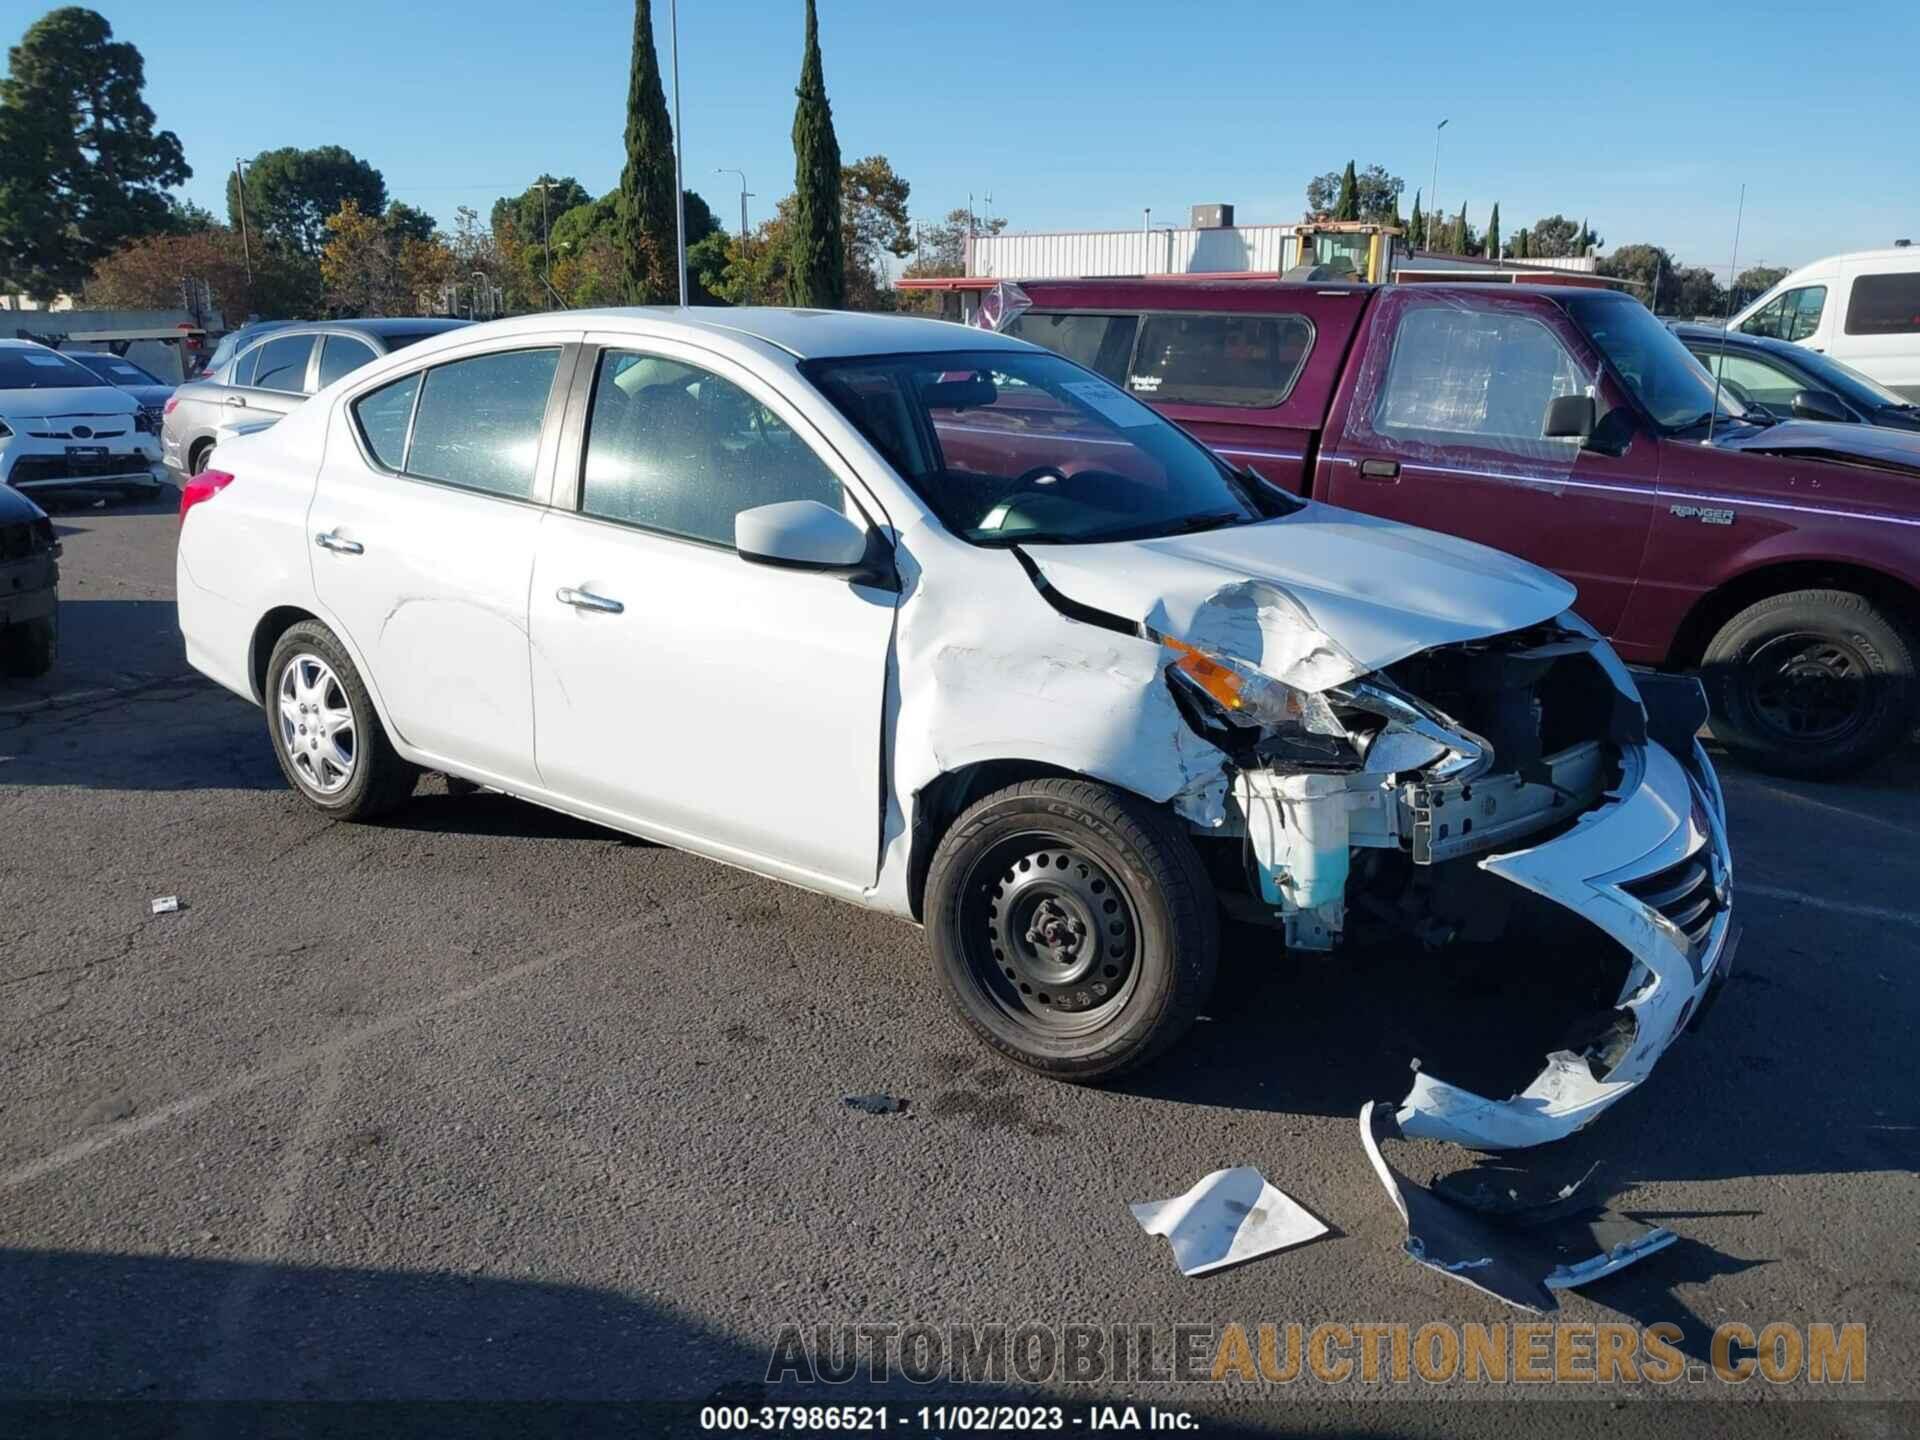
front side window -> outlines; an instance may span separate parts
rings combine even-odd
[[[1804,340],[1814,335],[1819,329],[1827,294],[1826,286],[1807,286],[1791,291],[1782,297],[1786,304],[1783,319],[1784,330],[1781,338],[1795,342]]]
[[[376,358],[374,349],[363,341],[350,336],[331,334],[324,338],[316,388],[322,389]]]
[[[1738,329],[1743,333],[1768,338],[1784,338],[1788,298],[1784,294],[1775,297],[1763,305],[1739,325]]]
[[[1563,451],[1572,442],[1541,439],[1548,404],[1556,398],[1585,392],[1588,379],[1555,335],[1537,318],[1512,311],[1427,305],[1408,310],[1400,324],[1375,412],[1375,429],[1402,439],[1437,438],[1530,455],[1544,445]]]
[[[1197,442],[1125,392],[1053,354],[1007,351],[934,353],[808,362],[801,370],[890,463],[952,533],[975,544],[1088,543],[1183,533],[1263,520],[1287,503],[1276,496],[1265,510],[1227,467]]]
[[[1285,400],[1306,360],[1314,331],[1304,316],[1223,313],[1203,315],[1155,315],[1145,319],[1127,380],[1128,388],[1141,397],[1155,402],[1259,408],[1276,406]]]
[[[586,514],[710,544],[733,547],[735,516],[742,510],[784,501],[814,500],[837,510],[843,506],[840,482],[808,445],[772,411],[738,386],[702,368],[636,352],[609,350],[600,359],[588,424],[580,508]]]
[[[295,335],[265,341],[257,348],[257,364],[250,381],[239,382],[261,389],[298,394],[304,391],[306,372],[314,341],[313,335]]]
[[[1856,276],[1854,281],[1845,319],[1845,332],[1850,335],[1920,334],[1920,270],[1911,272]]]
[[[402,469],[409,475],[514,499],[532,498],[541,431],[560,352],[553,348],[487,354],[441,364],[424,373]]]
[[[1084,366],[1119,384],[1124,378],[1138,324],[1137,316],[1060,312],[1025,311],[1003,333],[1039,345]]]

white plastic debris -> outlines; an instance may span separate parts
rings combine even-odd
[[[1181,1272],[1188,1276],[1199,1275],[1302,1244],[1327,1233],[1327,1226],[1266,1180],[1256,1168],[1244,1166],[1212,1172],[1184,1194],[1168,1200],[1130,1204],[1131,1212],[1146,1233],[1167,1238]]]
[[[169,895],[155,898],[150,903],[150,912],[155,915],[177,912],[182,909],[182,902],[178,896]]]

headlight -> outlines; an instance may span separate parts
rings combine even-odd
[[[1347,732],[1323,697],[1291,687],[1230,659],[1210,654],[1172,638],[1161,636],[1160,641],[1177,656],[1172,669],[1207,697],[1230,719],[1265,730],[1311,734],[1347,739]]]

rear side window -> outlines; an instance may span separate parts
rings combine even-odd
[[[296,335],[267,341],[258,347],[257,367],[250,382],[255,388],[298,394],[304,391],[308,360],[311,354],[315,338],[311,335]]]
[[[336,334],[324,337],[317,386],[320,390],[378,357],[371,346],[356,338]]]
[[[1147,316],[1125,384],[1138,396],[1158,402],[1261,408],[1281,404],[1290,392],[1307,358],[1313,335],[1311,324],[1303,316],[1226,314]]]
[[[556,348],[487,354],[438,366],[425,372],[403,467],[407,474],[510,498],[527,499],[532,495],[541,429],[560,351]]]
[[[1920,271],[1914,272],[1857,276],[1854,281],[1845,321],[1845,333],[1852,335],[1920,334]]]
[[[1081,313],[1054,313],[1030,311],[1019,316],[1004,332],[1017,338],[1037,344],[1095,371],[1117,384],[1123,382],[1138,325],[1138,317],[1130,315],[1105,315]]]
[[[368,447],[380,464],[394,471],[403,471],[408,428],[422,376],[417,373],[387,385],[360,398],[353,406],[357,422]]]

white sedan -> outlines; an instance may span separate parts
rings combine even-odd
[[[931,321],[820,312],[717,310],[572,312],[506,320],[425,341],[336,382],[269,431],[233,439],[183,491],[178,571],[180,621],[192,663],[265,711],[268,738],[291,785],[319,811],[359,820],[403,804],[426,768],[924,924],[947,997],[979,1038],[1013,1061],[1065,1079],[1096,1080],[1143,1061],[1176,1039],[1207,1000],[1221,908],[1272,924],[1275,949],[1324,950],[1379,935],[1484,941],[1530,905],[1606,954],[1598,1003],[1530,1083],[1492,1099],[1423,1072],[1400,1111],[1404,1131],[1509,1147],[1565,1135],[1636,1085],[1724,979],[1735,934],[1721,793],[1693,733],[1704,707],[1692,680],[1635,680],[1570,608],[1572,588],[1552,574],[1471,543],[1296,500],[1225,463],[1091,371],[1020,341]]]

